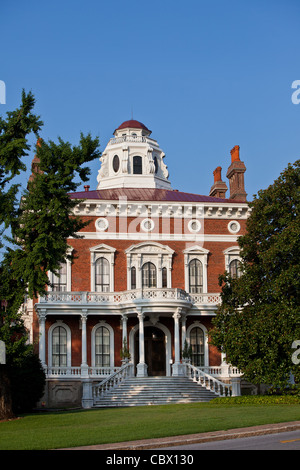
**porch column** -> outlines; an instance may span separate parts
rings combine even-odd
[[[46,352],[45,329],[46,313],[46,309],[42,309],[38,311],[39,331],[39,357],[43,367],[45,368],[46,366]]]
[[[184,344],[186,339],[186,316],[184,313],[181,318],[182,330],[181,334],[182,340],[182,349],[184,348]]]
[[[124,341],[125,339],[127,344],[127,322],[128,318],[127,315],[122,315],[122,348],[124,344]],[[127,346],[128,348],[128,343]]]
[[[87,377],[88,375],[87,354],[87,334],[86,330],[87,314],[87,309],[82,309],[81,317],[82,337],[82,355],[81,372],[81,376],[83,377]]]
[[[139,362],[137,365],[137,377],[143,377],[147,376],[147,366],[145,363],[144,341],[144,314],[140,311],[139,310],[137,317],[138,315],[139,325]]]
[[[180,364],[180,345],[179,326],[179,322],[181,310],[179,307],[173,315],[174,321],[174,339],[175,361],[172,370],[172,375],[175,376],[183,375],[183,371],[182,364]]]

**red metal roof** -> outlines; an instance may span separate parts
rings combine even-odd
[[[115,130],[118,130],[126,128],[134,128],[143,129],[147,131],[151,132],[144,124],[136,120],[129,120],[124,122]]]
[[[86,191],[71,193],[70,195],[71,199],[83,199],[108,200],[118,200],[121,198],[125,198],[130,201],[154,201],[159,202],[159,201],[182,202],[217,202],[222,203],[226,202],[235,203],[239,203],[243,201],[240,201],[195,194],[182,192],[174,190],[147,188],[112,188],[114,189],[109,189]]]

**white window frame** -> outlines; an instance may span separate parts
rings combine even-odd
[[[52,338],[53,330],[57,327],[61,327],[65,328],[67,335],[67,367],[71,367],[71,331],[69,326],[61,320],[57,320],[56,322],[51,325],[48,331],[48,363],[49,367],[52,367]]]
[[[196,327],[198,327],[203,331],[204,337],[204,367],[209,367],[209,350],[208,337],[208,333],[207,329],[203,324],[198,321],[194,321],[187,329],[186,333],[186,337],[188,345],[190,345],[190,334],[192,329]]]
[[[96,269],[95,265],[97,260],[102,257],[106,259],[109,263],[110,268],[109,271],[109,292],[114,292],[114,263],[115,253],[116,249],[112,247],[105,244],[101,244],[90,248],[91,258],[91,292],[95,292],[95,285],[96,285],[95,281]]]
[[[156,268],[157,282],[157,288],[162,288],[162,269],[167,268],[167,288],[172,288],[172,261],[174,250],[167,246],[156,242],[151,242],[147,241],[130,247],[125,251],[127,258],[127,289],[131,291],[131,268],[136,267],[136,289],[142,289],[142,267],[148,262],[153,263]]]
[[[241,262],[240,252],[240,248],[237,246],[232,246],[223,251],[223,252],[225,256],[225,271],[230,272],[229,267],[231,262],[235,260]]]
[[[65,262],[67,267],[66,272],[66,290],[67,292],[71,292],[72,288],[72,263],[70,259],[66,258]],[[54,273],[50,271],[48,274],[48,277],[51,285],[52,284],[54,284],[55,277]],[[73,247],[69,247],[67,250],[67,255],[71,255],[73,251]],[[53,286],[49,285],[48,290],[52,292],[52,287]]]
[[[185,291],[189,294],[189,265],[192,260],[195,259],[199,260],[201,262],[203,270],[203,293],[207,293],[207,261],[209,250],[205,249],[198,245],[195,245],[183,251],[184,255],[185,273]]]
[[[92,367],[97,367],[95,366],[96,358],[95,347],[96,343],[95,338],[96,334],[96,330],[100,327],[104,327],[108,329],[110,337],[110,364],[109,368],[114,367],[114,331],[112,327],[105,321],[99,321],[93,328],[91,334],[91,353]]]

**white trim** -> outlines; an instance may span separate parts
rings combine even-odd
[[[236,242],[239,236],[233,234],[229,235],[221,234],[206,234],[200,233],[196,234],[188,233],[163,233],[149,232],[145,233],[141,232],[134,232],[130,233],[124,232],[111,232],[78,232],[78,234],[82,239],[97,240],[134,240],[142,242],[147,241],[182,241],[198,243],[209,242]]]
[[[109,223],[107,219],[108,218],[100,217],[95,222],[95,226],[97,231],[102,232],[104,232],[109,227]]]
[[[51,325],[48,331],[48,366],[52,368],[52,337],[53,331],[56,327],[60,326],[64,328],[66,330],[67,336],[67,367],[71,367],[71,354],[72,350],[71,345],[71,331],[69,326],[61,320],[57,320],[56,322]]]
[[[198,245],[195,245],[183,251],[184,255],[185,281],[185,291],[189,293],[189,265],[192,260],[195,259],[199,260],[201,262],[203,270],[203,293],[207,293],[207,258],[210,250],[205,249]]]
[[[114,291],[114,258],[116,249],[103,243],[101,244],[90,248],[91,258],[91,291],[94,292],[95,290],[95,273],[96,275],[95,265],[97,260],[102,257],[106,259],[109,263],[110,269],[110,276],[109,283],[110,281],[109,291],[112,292]]]
[[[190,334],[192,329],[196,327],[198,327],[203,330],[204,336],[204,367],[208,367],[209,365],[209,352],[208,337],[208,333],[207,329],[203,324],[198,321],[194,321],[187,329],[186,334],[186,339],[189,346],[190,344]]]
[[[151,242],[147,241],[136,245],[131,245],[125,252],[127,256],[127,289],[131,290],[131,268],[136,267],[136,288],[139,289],[142,287],[142,268],[145,263],[150,262],[154,264],[156,268],[157,278],[157,288],[162,288],[162,268],[167,268],[167,288],[171,288],[172,284],[172,279],[171,275],[172,271],[172,259],[174,251],[166,245],[163,245],[157,242]]]
[[[66,264],[66,291],[71,291],[72,289],[72,263],[70,259],[66,258],[65,262]],[[48,273],[48,278],[51,284],[54,284],[54,273],[50,271]],[[66,255],[71,255],[74,249],[73,247],[69,246],[67,250]],[[48,287],[48,291],[52,291],[52,288],[50,284]]]
[[[194,233],[198,233],[201,229],[201,223],[200,221],[196,219],[193,219],[188,222],[188,228],[190,232]],[[193,226],[191,225],[196,224],[196,228],[191,227]]]
[[[223,252],[225,256],[225,272],[226,270],[229,274],[229,266],[232,261],[235,260],[241,261],[240,254],[240,248],[237,246],[232,246],[223,251]]]
[[[237,234],[240,231],[241,227],[239,222],[235,220],[231,220],[228,224],[227,227],[229,232],[233,234]],[[237,228],[236,229],[232,229],[232,224],[236,224],[237,226]]]
[[[95,367],[95,338],[96,330],[100,327],[104,327],[108,329],[110,336],[110,367],[114,367],[114,331],[112,327],[104,320],[105,321],[99,321],[93,328],[91,334],[91,357],[92,367]]]

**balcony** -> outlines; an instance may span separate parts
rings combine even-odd
[[[117,292],[73,292],[51,291],[44,296],[40,298],[37,308],[52,308],[56,309],[60,307],[83,308],[89,308],[114,309],[114,308],[121,309],[152,306],[163,307],[179,307],[196,310],[215,310],[221,299],[219,293],[208,293],[190,294],[181,289],[173,288],[153,288],[151,289],[139,289]]]

